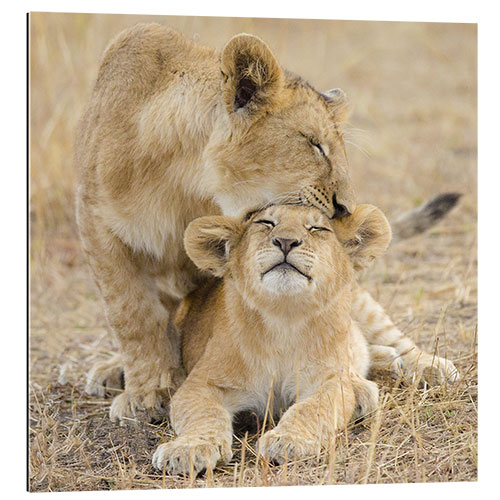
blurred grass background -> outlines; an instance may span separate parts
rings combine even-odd
[[[464,383],[469,390],[475,387],[476,368],[474,364],[477,314],[476,246],[477,192],[477,25],[461,24],[191,17],[33,13],[30,17],[29,71],[30,80],[30,384],[39,404],[32,407],[32,428],[39,450],[34,447],[31,468],[32,488],[39,490],[83,488],[81,480],[57,459],[57,450],[66,449],[70,437],[49,414],[58,400],[63,406],[68,401],[57,392],[56,380],[73,383],[71,391],[81,391],[90,363],[110,349],[101,303],[83,261],[74,218],[74,194],[76,174],[72,158],[75,128],[91,89],[104,48],[119,31],[137,22],[159,22],[170,26],[201,43],[219,48],[235,33],[246,32],[260,36],[271,46],[282,66],[305,77],[318,91],[341,86],[352,102],[352,114],[345,128],[348,158],[359,201],[379,205],[390,218],[446,190],[464,193],[458,207],[431,233],[394,246],[364,279],[364,284],[423,348],[433,350],[439,339],[451,358],[468,373]],[[473,480],[476,476],[476,407],[460,391],[454,406],[467,445],[458,439],[452,450],[444,426],[428,446],[436,453],[428,460],[457,460],[451,471],[429,466],[430,480]],[[409,481],[427,477],[412,463],[396,463],[395,480]],[[140,467],[147,472],[153,445],[148,443]],[[390,480],[378,470],[366,478],[373,482]],[[353,464],[362,464],[364,455],[346,454]],[[355,467],[343,476],[346,482],[355,482]],[[107,402],[103,402],[100,418],[104,419]],[[105,486],[88,482],[89,489]],[[316,479],[304,480],[304,484],[315,484]],[[71,404],[73,419],[77,407]]]

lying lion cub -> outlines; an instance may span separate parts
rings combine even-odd
[[[171,400],[171,421],[178,439],[160,445],[153,456],[153,466],[175,474],[214,468],[217,462],[231,460],[232,418],[239,411],[251,409],[263,415],[268,407],[277,416],[284,411],[278,425],[258,439],[258,452],[277,462],[316,454],[321,447],[328,446],[335,430],[353,418],[374,410],[378,400],[378,389],[375,383],[365,378],[370,366],[399,368],[398,351],[391,347],[370,345],[351,318],[351,306],[356,293],[355,270],[363,267],[386,250],[391,238],[391,228],[381,210],[369,205],[359,205],[350,217],[332,221],[317,209],[301,206],[272,206],[252,215],[242,222],[223,216],[202,217],[193,221],[186,230],[185,245],[188,255],[200,269],[211,272],[216,277],[188,296],[178,310],[175,321],[183,339],[183,360],[188,376]]]

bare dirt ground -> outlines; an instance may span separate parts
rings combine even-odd
[[[31,491],[56,491],[234,486],[471,481],[477,480],[477,133],[477,33],[475,25],[408,23],[303,21],[50,14],[31,15],[30,62],[31,79],[30,264],[30,417],[29,482]],[[334,449],[319,456],[283,467],[256,463],[254,445],[258,428],[240,430],[235,441],[235,455],[231,463],[202,478],[165,477],[153,470],[149,460],[158,441],[173,437],[167,423],[137,423],[123,428],[109,422],[109,401],[84,394],[85,374],[94,361],[111,353],[101,302],[83,261],[74,219],[75,170],[72,161],[73,133],[108,40],[123,28],[142,20],[166,23],[210,46],[221,47],[231,35],[243,31],[260,35],[270,44],[283,66],[306,77],[318,90],[341,86],[351,98],[354,110],[345,131],[352,173],[360,201],[376,204],[391,217],[447,190],[464,193],[459,205],[447,218],[427,234],[396,244],[361,280],[390,313],[392,317],[422,348],[453,360],[463,375],[459,384],[428,388],[400,385],[383,374],[373,374],[381,389],[379,412],[339,433]]]

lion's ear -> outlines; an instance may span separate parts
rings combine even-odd
[[[388,247],[392,236],[390,225],[382,211],[376,207],[371,205],[358,205],[354,211],[350,216],[335,220],[333,223],[337,237],[343,246],[353,263],[354,269],[359,270],[366,268],[372,260],[382,255]]]
[[[258,37],[247,34],[239,34],[230,39],[223,49],[221,57],[221,69],[223,76],[223,83],[222,87],[224,103],[229,114],[233,116],[239,116],[245,119],[254,118],[262,112],[272,109],[277,100],[277,96],[283,86],[284,77],[282,69],[268,46]]]
[[[210,272],[214,275],[220,277],[224,275],[229,254],[230,249],[238,240],[240,234],[241,226],[238,221],[230,217],[220,216],[209,216],[199,218],[192,221],[188,226],[184,235],[184,246],[187,254],[199,269]]]
[[[335,122],[344,122],[348,117],[350,110],[349,105],[349,101],[345,93],[341,88],[335,88],[330,90],[323,92],[322,93],[326,100],[331,113]]]

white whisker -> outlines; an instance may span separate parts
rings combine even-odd
[[[358,144],[348,140],[344,140],[345,143],[351,145],[357,149],[367,158],[371,158],[371,156],[369,152]]]

